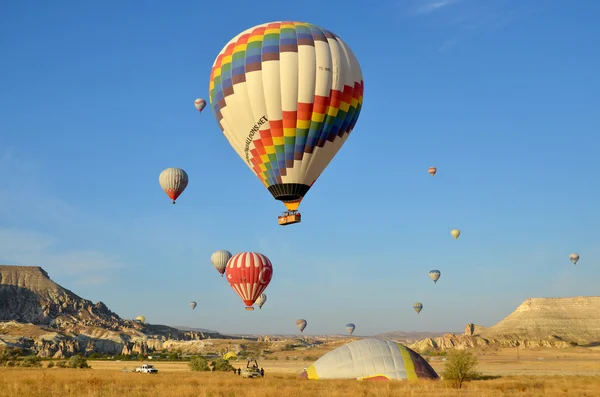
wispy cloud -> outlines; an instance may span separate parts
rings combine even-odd
[[[0,228],[0,250],[2,261],[17,265],[38,265],[43,267],[51,273],[57,273],[74,277],[76,284],[92,285],[88,280],[94,280],[93,284],[109,281],[106,271],[120,268],[125,265],[117,258],[95,251],[61,250],[56,248],[58,240],[50,235],[27,230]]]
[[[78,230],[77,226],[86,225],[101,227],[101,223],[71,206],[62,200],[46,191],[42,178],[41,166],[35,162],[21,159],[12,148],[0,149],[0,215],[0,260],[9,264],[28,265],[40,265],[51,273],[57,273],[73,277],[78,281],[90,285],[90,279],[96,284],[108,281],[107,270],[120,268],[126,266],[116,257],[94,249],[76,250],[60,247],[69,245],[66,237],[60,235],[60,230]],[[46,229],[52,232],[39,232]]]
[[[420,15],[429,14],[437,11],[448,6],[460,3],[463,0],[438,0],[436,1],[421,1],[419,5],[413,10],[414,14]]]
[[[448,52],[458,44],[474,34],[496,31],[503,28],[518,19],[535,11],[536,10],[526,10],[523,6],[510,3],[506,0],[490,0],[486,1],[472,0],[409,0],[401,3],[405,16],[426,21],[426,26],[433,27],[437,30],[445,30],[442,42],[436,52],[443,53]]]

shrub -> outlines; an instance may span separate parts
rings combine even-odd
[[[47,365],[47,368],[53,368],[55,365],[53,361],[49,361]]]
[[[30,355],[25,357],[24,357],[22,361],[21,366],[26,367],[41,367],[42,363],[40,362],[43,360],[39,357],[35,355]]]
[[[189,361],[189,366],[192,371],[209,371],[211,370],[207,360],[201,357],[197,357]]]
[[[479,374],[474,369],[477,364],[477,359],[472,353],[465,350],[456,350],[450,352],[448,355],[447,361],[442,375],[445,381],[447,381],[453,388],[461,388],[464,382],[468,382],[477,378]]]
[[[99,359],[103,357],[99,354],[100,353],[95,352],[88,356],[90,357],[87,358],[92,359]]]
[[[216,359],[213,366],[215,371],[226,371],[228,372],[233,370],[233,366],[231,365],[229,361],[221,358],[217,359]]]
[[[75,355],[70,358],[68,362],[68,366],[71,368],[78,368],[82,369],[86,368],[90,368],[90,367],[87,362],[87,361],[83,356],[79,355]]]
[[[66,368],[67,366],[67,362],[63,360],[58,362],[57,362],[56,366],[60,368]]]

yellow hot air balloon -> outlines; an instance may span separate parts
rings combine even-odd
[[[229,41],[217,56],[212,68],[209,85],[210,104],[222,131],[233,148],[277,200],[282,201],[288,210],[279,219],[279,224],[284,225],[301,222],[297,210],[303,198],[344,143],[355,126],[361,110],[364,84],[360,66],[352,51],[341,38],[329,31],[309,23],[281,21],[258,25],[242,32]]]
[[[460,230],[456,229],[452,229],[450,233],[455,239],[458,239],[460,235]]]
[[[143,324],[147,321],[146,320],[145,316],[139,315],[141,316],[138,316],[134,319]]]

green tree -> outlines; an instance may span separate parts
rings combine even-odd
[[[41,364],[42,359],[39,357],[35,355],[31,355],[24,357],[21,364],[24,367],[42,367],[42,362]]]
[[[90,368],[90,367],[87,362],[87,361],[83,356],[79,355],[75,355],[70,358],[68,362],[68,366],[71,368],[79,368],[83,369],[86,368]]]
[[[53,361],[49,361],[47,365],[47,368],[53,368],[55,365]]]
[[[233,366],[231,365],[229,361],[221,358],[214,360],[214,365],[215,371],[224,371],[229,372],[233,370]]]
[[[446,364],[442,375],[444,380],[450,384],[453,388],[462,388],[464,383],[476,379],[479,375],[475,370],[477,363],[477,359],[471,352],[464,350],[455,350],[448,353]]]
[[[202,357],[197,357],[189,361],[189,366],[192,371],[209,371],[211,370],[207,360]]]

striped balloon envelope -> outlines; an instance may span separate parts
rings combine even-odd
[[[296,210],[302,199],[344,143],[355,126],[361,110],[364,87],[362,73],[357,59],[346,43],[334,33],[309,23],[285,21],[260,24],[244,31],[227,43],[218,55],[212,67],[209,85],[210,104],[221,129],[233,148],[275,198],[283,202],[289,210]]]
[[[273,270],[271,262],[265,255],[254,252],[242,252],[231,257],[227,263],[226,272],[226,276],[229,283],[232,288],[240,297],[246,305],[246,310],[255,310],[252,306],[255,302],[268,286],[272,278]]]

